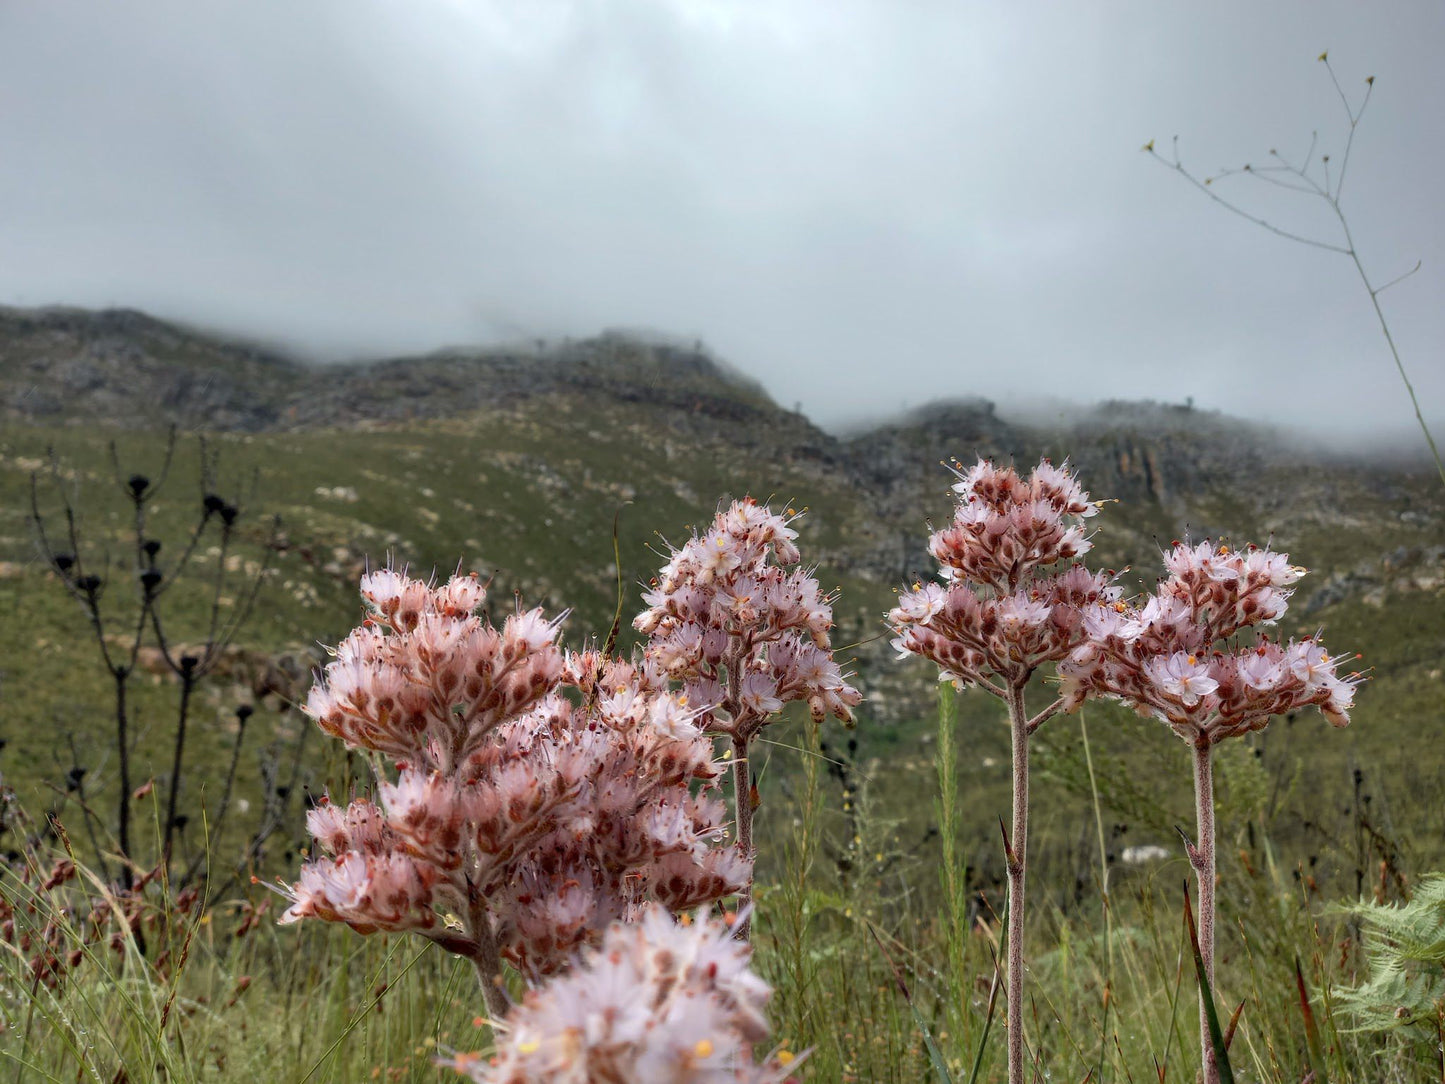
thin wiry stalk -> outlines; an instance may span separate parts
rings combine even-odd
[[[1023,1084],[1025,1079],[1023,1019],[1024,932],[1029,776],[1028,717],[1022,688],[1015,684],[1009,690],[1008,701],[1012,739],[1012,819],[1011,834],[1006,840],[1009,893],[1009,921],[1007,935],[1007,1029],[1009,1074],[1010,1084]]]
[[[80,603],[94,635],[103,664],[114,685],[115,722],[120,782],[118,800],[118,842],[121,858],[121,886],[128,888],[132,885],[130,827],[130,748],[127,692],[139,643],[139,634],[132,646],[129,664],[118,663],[111,655],[99,602],[100,589],[84,577],[78,529],[73,505],[63,486],[59,485],[59,463],[52,449],[50,458],[52,474],[62,495],[69,552],[64,554],[54,548],[45,526],[45,519],[39,510],[38,475],[32,472],[30,489],[31,521],[40,550],[50,568],[57,574],[69,593]],[[143,606],[141,613],[142,621],[146,612]]]
[[[238,728],[221,796],[215,816],[210,825],[211,834],[215,836],[219,834],[222,825],[229,810],[236,778],[241,749],[251,709],[236,712]],[[199,870],[199,864],[204,860],[208,866],[211,849],[208,845],[203,854],[198,856],[185,871],[182,880],[184,884],[190,882]],[[209,871],[205,883],[210,884]]]
[[[1280,167],[1254,167],[1250,165],[1201,178],[1184,167],[1178,151],[1178,136],[1174,137],[1172,161],[1157,153],[1152,138],[1142,148],[1157,161],[1169,168],[1224,209],[1286,239],[1349,257],[1368,295],[1386,343],[1409,398],[1418,425],[1426,441],[1441,480],[1445,485],[1445,461],[1424,417],[1416,390],[1408,375],[1379,300],[1380,294],[1419,270],[1421,263],[1377,288],[1364,267],[1340,201],[1356,130],[1373,94],[1374,76],[1366,78],[1367,89],[1358,111],[1352,107],[1325,52],[1320,55],[1348,119],[1348,136],[1337,174],[1331,179],[1328,154],[1321,157],[1322,183],[1309,173],[1315,145],[1313,137],[1303,166],[1294,166],[1272,149],[1269,154],[1280,163]],[[1246,175],[1254,179],[1319,197],[1329,206],[1340,226],[1344,244],[1325,241],[1284,230],[1219,194],[1212,185],[1218,179]],[[1302,184],[1286,183],[1265,174],[1282,170],[1298,178]]]
[[[1107,968],[1103,1001],[1103,1017],[1100,1027],[1100,1051],[1094,1077],[1099,1084],[1105,1084],[1105,1052],[1109,1013],[1112,1004],[1115,967],[1115,955],[1112,908],[1109,891],[1109,866],[1105,843],[1101,806],[1084,712],[1080,709],[1080,729],[1090,787],[1099,851],[1101,901],[1105,923],[1106,953]]]
[[[744,856],[751,857],[754,853],[752,826],[753,817],[752,800],[753,785],[749,760],[747,740],[735,736],[732,745],[732,767],[734,790],[737,844]],[[752,899],[752,886],[750,882],[738,896],[738,907],[741,913],[750,906]],[[745,914],[736,927],[740,938],[746,939],[750,932],[750,915]]]
[[[943,682],[939,687],[939,703],[937,741],[935,757],[940,793],[938,813],[942,863],[941,876],[946,908],[947,976],[949,996],[949,1031],[955,1035],[955,1046],[962,1051],[969,990],[966,972],[968,919],[967,910],[966,864],[962,858],[958,827],[958,800],[957,755],[954,739],[956,709],[953,685]]]
[[[1215,989],[1215,931],[1216,911],[1215,894],[1216,858],[1212,758],[1212,748],[1206,740],[1194,747],[1194,775],[1197,827],[1197,839],[1190,851],[1190,859],[1196,874],[1199,905],[1198,939],[1209,989]],[[1205,1084],[1219,1084],[1219,1069],[1215,1058],[1206,1006],[1201,993],[1200,1012],[1201,1046],[1201,1062],[1204,1067]]]
[[[783,968],[788,976],[791,995],[781,1002],[790,1019],[788,1034],[799,1038],[812,1032],[813,992],[817,979],[817,963],[808,940],[812,917],[809,901],[809,884],[819,847],[819,817],[823,801],[819,781],[819,765],[825,758],[819,747],[818,727],[810,725],[805,732],[804,745],[796,748],[801,754],[802,788],[797,800],[797,829],[791,841],[782,848],[787,871],[781,905],[769,924],[777,933]]]
[[[226,548],[233,537],[238,509],[212,493],[216,456],[201,442],[202,511],[177,559],[164,571],[159,561],[160,541],[148,537],[147,508],[168,479],[174,460],[176,437],[174,429],[168,435],[158,477],[125,473],[114,441],[108,449],[116,486],[131,505],[137,604],[130,641],[112,645],[102,601],[108,585],[105,579],[86,571],[75,499],[62,477],[58,457],[50,450],[50,471],[61,500],[65,528],[61,550],[40,511],[37,474],[31,474],[31,520],[40,554],[85,613],[103,664],[112,681],[119,787],[116,797],[117,845],[121,859],[119,876],[122,887],[133,885],[137,866],[133,830],[132,748],[134,740],[130,686],[137,672],[143,642],[148,632],[153,635],[165,664],[180,679],[181,693],[175,732],[175,753],[161,853],[167,861],[172,853],[190,708],[196,687],[213,668],[250,613],[269,568],[270,552],[258,577],[243,594],[244,604],[228,619],[222,618]],[[173,649],[157,601],[180,578],[199,546],[214,515],[223,520],[222,554],[214,584],[204,647],[196,654]],[[273,521],[271,541],[275,539],[279,524]],[[101,569],[102,576],[110,566],[107,559]],[[105,856],[97,855],[103,869]]]
[[[743,706],[740,698],[742,679],[742,661],[749,650],[749,645],[738,645],[727,662],[728,683],[724,702],[732,720],[732,767],[736,840],[741,853],[749,859],[754,857],[753,828],[755,785],[750,762],[750,739],[754,731],[754,718]],[[751,930],[751,906],[753,898],[753,887],[751,880],[738,895],[737,909],[741,916],[735,928],[740,939],[749,939]]]
[[[77,776],[75,780],[75,799],[82,811],[84,821],[93,852],[96,856],[101,870],[108,882],[111,878],[110,867],[105,858],[105,852],[100,844],[98,833],[99,818],[90,805],[85,793],[83,777]],[[67,739],[72,751],[72,763],[78,767],[79,763],[79,754],[73,734],[67,734]]]
[[[181,658],[181,691],[180,695],[171,774],[168,792],[166,820],[163,830],[162,859],[168,868],[172,856],[173,836],[176,825],[178,800],[181,778],[181,769],[184,750],[191,695],[195,684],[196,667],[186,663],[194,661],[190,655]]]

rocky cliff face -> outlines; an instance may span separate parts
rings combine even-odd
[[[778,411],[758,385],[728,372],[701,349],[613,333],[582,341],[489,350],[450,350],[419,357],[310,367],[273,351],[189,329],[127,310],[17,309],[0,307],[0,418],[43,424],[108,424],[129,428],[176,424],[184,428],[261,432],[441,418],[565,391],[604,394],[620,400],[658,404],[743,422]]]
[[[21,310],[0,307],[0,418],[44,424],[105,422],[131,428],[171,421],[187,427],[259,431],[278,422],[280,402],[309,378],[305,369],[289,359],[249,346],[224,341],[129,311],[90,312],[68,309]]]

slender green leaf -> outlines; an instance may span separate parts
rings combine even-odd
[[[945,1059],[915,1004],[902,972],[889,953],[873,923],[868,923],[868,928],[893,975],[895,983],[909,1008],[916,1026],[922,1037],[932,1066],[942,1084],[954,1084],[953,1079],[948,1070]]]
[[[1298,994],[1306,1033],[1306,1044],[1311,1070],[1313,1084],[1328,1084],[1322,1041],[1310,1002],[1298,955],[1294,960]]]
[[[1187,885],[1184,894],[1185,912],[1194,959],[1201,1000],[1204,1009],[1211,1045],[1215,1058],[1221,1084],[1235,1084],[1229,1060],[1228,1049],[1224,1039],[1198,938],[1198,934]]]
[[[983,1064],[983,1059],[996,1009],[998,992],[1002,984],[1002,975],[997,955],[994,956],[994,975],[991,985],[986,1017],[967,1084],[976,1084]],[[1007,930],[1009,911],[1009,901],[1006,895],[1001,920],[1000,930]]]

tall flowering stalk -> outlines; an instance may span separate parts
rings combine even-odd
[[[1005,840],[1009,882],[1008,975],[1007,981],[1009,1077],[1011,1084],[1024,1082],[1023,999],[1023,946],[1028,828],[1029,736],[1066,704],[1060,697],[1032,716],[1026,705],[1026,687],[1040,667],[1063,660],[1084,641],[1082,612],[1120,596],[1107,577],[1075,564],[1059,572],[1054,569],[1091,549],[1083,521],[1098,510],[1069,471],[1041,461],[1026,481],[1013,470],[981,460],[952,486],[958,500],[951,524],[931,535],[930,551],[940,564],[942,584],[915,585],[888,615],[901,656],[919,655],[939,665],[943,677],[960,687],[977,686],[1006,702],[1011,726],[1013,782],[1011,831]]]
[[[504,958],[534,982],[562,967],[578,947],[595,941],[607,924],[653,901],[681,911],[737,892],[750,878],[750,864],[736,848],[723,847],[726,807],[709,794],[721,773],[707,738],[656,670],[592,653],[564,657],[556,645],[557,623],[536,610],[516,613],[499,630],[477,615],[486,591],[474,577],[456,577],[437,589],[389,569],[367,575],[361,585],[371,615],[339,645],[305,708],[323,730],[353,747],[377,753],[375,792],[342,806],[323,800],[308,816],[308,828],[322,851],[284,891],[293,900],[282,922],[311,917],[346,923],[362,933],[411,930],[472,961],[494,1019],[509,1007],[500,980]]]
[[[679,923],[662,908],[653,907],[636,922],[608,928],[599,947],[586,951],[575,968],[527,995],[502,1023],[496,1052],[489,1057],[463,1052],[441,1062],[479,1084],[587,1084],[604,1081],[656,1084],[781,1084],[799,1059],[781,1049],[759,1064],[753,1062],[752,1047],[765,1041],[770,1033],[763,1010],[772,991],[749,967],[750,949],[722,921],[702,919]]]
[[[1262,633],[1245,643],[1241,635],[1255,626],[1275,624],[1285,611],[1293,586],[1306,570],[1289,565],[1287,555],[1251,547],[1241,553],[1206,541],[1195,546],[1177,543],[1165,557],[1168,575],[1139,606],[1103,600],[1083,616],[1088,638],[1061,668],[1063,691],[1070,708],[1090,695],[1107,695],[1164,721],[1193,751],[1197,839],[1188,849],[1197,880],[1200,918],[1198,936],[1210,985],[1214,982],[1216,855],[1212,760],[1213,747],[1228,738],[1264,728],[1274,716],[1315,705],[1334,726],[1346,726],[1358,675],[1338,676],[1337,663],[1314,638],[1280,644]],[[1206,1084],[1215,1084],[1220,1076],[1201,1003],[1201,1048]]]
[[[719,513],[710,527],[675,551],[643,597],[648,608],[634,621],[635,628],[649,637],[645,657],[682,686],[684,699],[707,731],[732,740],[736,842],[747,859],[754,857],[752,818],[759,799],[751,776],[750,745],[788,702],[805,701],[817,722],[830,714],[847,721],[862,697],[846,680],[834,658],[830,641],[833,596],[825,596],[810,571],[802,567],[791,524],[797,514],[778,515],[747,497]],[[751,895],[751,885],[742,893],[745,907]],[[747,935],[746,917],[739,934]]]

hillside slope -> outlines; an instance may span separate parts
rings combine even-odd
[[[676,539],[710,516],[720,498],[747,492],[808,507],[800,541],[824,585],[841,587],[837,629],[869,698],[859,736],[878,787],[905,817],[928,818],[915,784],[896,786],[892,773],[923,769],[933,678],[922,666],[896,663],[879,620],[896,586],[930,574],[925,523],[948,515],[950,479],[939,460],[984,455],[1071,458],[1092,493],[1117,499],[1098,517],[1097,558],[1140,587],[1153,582],[1160,547],[1182,536],[1269,540],[1310,568],[1285,631],[1327,629],[1331,645],[1363,652],[1374,673],[1349,732],[1326,735],[1316,719],[1265,738],[1276,797],[1299,823],[1319,820],[1304,808],[1349,795],[1354,767],[1382,780],[1378,810],[1397,794],[1439,792],[1443,778],[1432,730],[1441,717],[1445,647],[1445,503],[1436,478],[1407,466],[1343,460],[1284,446],[1270,432],[1213,414],[1148,404],[1114,404],[1047,426],[1009,421],[983,400],[940,405],[846,438],[824,432],[695,350],[613,335],[536,351],[462,351],[324,370],[135,314],[0,311],[0,607],[13,615],[0,629],[0,765],[15,780],[56,780],[81,756],[102,795],[114,770],[106,756],[108,691],[80,612],[36,558],[28,514],[33,473],[43,513],[57,515],[61,493],[78,494],[84,549],[108,568],[107,602],[124,615],[136,573],[124,543],[127,519],[106,446],[116,440],[122,471],[158,471],[164,421],[207,430],[220,461],[216,485],[242,499],[246,525],[237,553],[198,551],[203,579],[234,565],[221,605],[236,606],[238,579],[265,559],[263,516],[283,519],[270,580],[224,679],[208,687],[190,756],[213,778],[224,773],[233,707],[252,698],[257,673],[282,662],[299,692],[322,644],[340,637],[357,616],[355,581],[364,565],[392,558],[416,569],[467,567],[492,578],[494,606],[505,610],[514,594],[556,610],[572,606],[568,642],[607,634],[623,583],[625,619],[640,608],[640,585],[662,561],[658,536]],[[1121,720],[1100,738],[1117,809],[1136,809],[1138,749],[1147,745],[1146,764],[1170,765],[1177,751],[1161,730]],[[984,811],[1005,781],[998,766],[1006,751],[988,704],[964,697],[969,781]],[[198,447],[186,437],[155,513],[155,530],[173,554],[200,500]],[[166,773],[169,685],[156,673],[139,695],[140,759],[156,777]],[[261,715],[241,772],[256,782],[255,754],[305,730],[294,711]],[[176,637],[200,636],[210,602],[201,588],[177,594]],[[1068,781],[1072,722],[1052,727],[1057,775]],[[1162,774],[1149,798],[1166,830],[1174,799]],[[306,777],[319,789],[331,770],[313,746]],[[45,450],[53,445],[59,472],[51,475]],[[1423,804],[1408,819],[1436,816]]]

